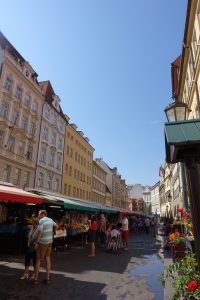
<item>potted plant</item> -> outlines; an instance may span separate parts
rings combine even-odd
[[[168,236],[169,242],[171,249],[172,258],[173,262],[177,261],[185,257],[186,246],[185,245],[185,235],[182,233],[177,230],[179,229],[175,229],[175,231]]]
[[[197,267],[198,266],[196,258],[194,253],[190,252],[187,256],[184,257],[181,261],[173,263],[166,268],[164,273],[160,278],[163,285],[165,285],[167,279],[169,278],[173,280],[172,286],[173,288],[173,300],[183,299],[188,300],[200,299],[200,274]]]

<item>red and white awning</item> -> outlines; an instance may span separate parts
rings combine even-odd
[[[0,201],[13,202],[24,203],[41,204],[43,201],[41,197],[37,195],[33,194],[29,192],[24,191],[24,190],[9,186],[6,186],[0,185]]]

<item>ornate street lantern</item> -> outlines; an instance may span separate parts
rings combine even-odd
[[[187,104],[178,100],[176,96],[174,101],[164,109],[168,122],[173,122],[186,120],[188,117],[189,112],[192,111],[188,108]]]

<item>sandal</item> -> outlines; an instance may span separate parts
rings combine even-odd
[[[43,282],[44,284],[49,285],[50,284],[50,280],[46,279],[44,279]]]
[[[33,280],[34,285],[38,285],[39,281],[36,279]]]

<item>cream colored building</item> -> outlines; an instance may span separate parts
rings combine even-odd
[[[128,189],[124,179],[122,179],[120,174],[118,174],[117,169],[116,167],[112,169],[101,159],[96,159],[96,161],[105,171],[107,173],[106,178],[106,184],[109,191],[111,192],[112,196],[112,206],[122,208],[128,209],[129,202],[128,201]]]
[[[92,184],[93,182],[92,191],[92,201],[98,203],[105,205],[106,203],[106,174],[107,174],[103,168],[95,161],[93,161],[93,179]]]
[[[65,140],[64,157],[62,179],[62,194],[72,198],[85,200],[92,201],[92,190],[93,168],[93,156],[94,148],[90,145],[89,140],[84,134],[82,131],[78,131],[76,125],[71,123],[66,126],[65,135]]]
[[[60,104],[60,98],[56,95],[50,82],[51,81],[39,82],[44,94],[45,100],[43,110],[39,144],[38,153],[36,173],[35,180],[35,188],[45,190],[47,191],[61,193],[62,175],[63,157],[64,149],[65,129],[67,121],[65,116],[62,111]]]
[[[36,167],[42,109],[44,100],[41,88],[37,80],[37,75],[31,66],[10,43],[0,31],[0,180],[3,181],[10,182],[18,187],[23,188],[33,187]]]

